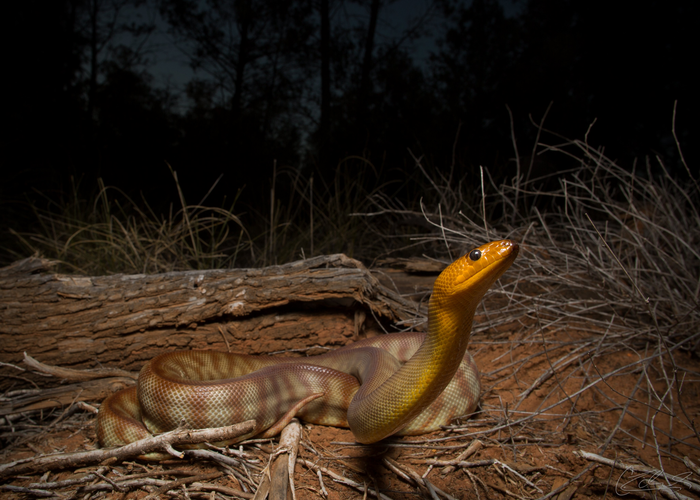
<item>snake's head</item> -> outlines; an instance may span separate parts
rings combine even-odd
[[[435,282],[433,292],[433,300],[437,300],[444,306],[451,304],[463,306],[465,300],[475,307],[480,300],[493,283],[508,269],[515,259],[519,250],[518,244],[510,240],[503,240],[488,243],[472,250],[455,261],[442,272]]]

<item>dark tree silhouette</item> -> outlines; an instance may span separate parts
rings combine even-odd
[[[319,51],[321,62],[320,120],[319,118],[318,145],[318,156],[320,165],[327,165],[329,161],[329,147],[332,135],[331,128],[331,39],[330,0],[319,0],[320,30],[320,40]]]
[[[370,81],[373,64],[373,54],[375,43],[376,30],[379,13],[382,4],[381,0],[371,0],[369,11],[370,14],[367,29],[367,33],[364,42],[364,53],[360,70],[360,82],[358,104],[358,117],[360,120],[365,116],[363,111],[366,107],[371,87]]]
[[[80,145],[86,124],[81,110],[82,86],[79,77],[85,41],[77,33],[78,6],[76,1],[39,2],[10,2],[4,7],[0,22],[4,51],[3,61],[10,77],[4,79],[3,120],[5,125],[1,142],[4,152],[0,165],[0,192],[5,200],[25,191],[28,183],[40,188],[51,186],[61,177],[68,173],[81,154]]]
[[[331,40],[332,70],[331,87],[327,92],[333,95],[330,126],[321,125],[314,135],[317,152],[323,149],[319,146],[326,140],[325,160],[318,163],[322,180],[328,181],[333,175],[338,161],[355,154],[381,164],[390,150],[392,155],[399,149],[404,157],[408,144],[419,134],[417,129],[409,132],[400,143],[389,140],[390,136],[394,138],[406,131],[407,123],[385,112],[394,110],[394,105],[404,100],[407,89],[404,83],[409,80],[418,87],[411,88],[409,92],[416,96],[426,91],[424,78],[415,78],[421,71],[404,50],[404,46],[417,38],[426,30],[427,22],[434,11],[431,4],[411,20],[390,33],[381,31],[384,8],[393,2],[378,0],[354,1],[352,7],[363,14],[353,18],[351,23],[336,19]],[[392,78],[385,70],[392,68],[397,72]],[[414,103],[419,107],[423,105],[423,101],[419,98]],[[421,130],[425,122],[413,124]],[[407,108],[399,113],[412,113]],[[423,110],[415,112],[421,114]]]
[[[80,8],[78,30],[79,36],[86,40],[87,78],[87,108],[88,116],[94,120],[98,119],[95,101],[98,85],[98,78],[101,72],[101,60],[107,50],[114,50],[114,38],[127,33],[140,38],[152,33],[155,28],[152,23],[141,23],[129,22],[128,15],[124,11],[128,8],[136,8],[144,4],[146,0],[84,0],[76,3]],[[136,60],[141,55],[137,52],[132,50],[131,52]]]
[[[231,192],[245,185],[261,186],[260,180],[270,177],[274,160],[283,163],[298,163],[301,148],[300,139],[308,114],[304,100],[309,83],[311,53],[317,53],[311,42],[315,27],[312,22],[314,10],[310,2],[295,0],[244,0],[226,1],[162,0],[160,9],[181,49],[199,75],[188,84],[187,93],[193,105],[182,122],[183,138],[173,165],[191,185],[197,185],[202,195],[222,171],[226,173],[220,189]]]
[[[438,40],[439,48],[431,63],[436,90],[443,104],[443,122],[455,127],[456,118],[463,123],[461,155],[464,163],[509,166],[507,159],[515,154],[510,143],[507,104],[512,110],[517,134],[522,144],[530,144],[535,134],[529,115],[538,120],[552,102],[545,126],[567,137],[582,138],[591,123],[596,122],[588,137],[593,145],[603,145],[611,156],[631,165],[633,158],[658,152],[672,164],[678,158],[670,132],[673,101],[678,98],[680,111],[676,129],[685,140],[698,126],[690,119],[698,109],[698,97],[693,85],[692,69],[693,24],[698,8],[695,2],[649,0],[630,7],[597,0],[527,0],[521,14],[514,18],[505,18],[500,3],[493,0],[476,0],[469,5],[446,1],[445,15],[448,28]]]
[[[698,102],[693,63],[698,2],[647,0],[627,8],[598,0],[523,0],[520,14],[508,18],[497,0],[436,0],[423,15],[391,32],[387,31],[389,0],[359,0],[355,3],[325,0],[158,0],[157,6],[197,75],[186,87],[187,109],[176,112],[171,92],[156,88],[140,46],[120,47],[122,34],[145,40],[152,26],[134,23],[133,8],[143,0],[60,0],[46,4],[32,0],[7,4],[1,22],[7,68],[12,68],[3,110],[8,130],[1,140],[4,151],[0,192],[5,200],[35,188],[50,190],[70,182],[70,175],[103,176],[135,195],[143,189],[172,194],[161,186],[169,180],[166,159],[176,168],[192,199],[199,200],[221,173],[226,174],[219,193],[231,194],[247,184],[244,198],[259,201],[268,195],[273,163],[316,167],[327,182],[333,175],[340,159],[361,154],[386,174],[379,182],[408,176],[414,167],[406,150],[428,154],[426,161],[441,169],[451,167],[454,137],[461,123],[461,133],[455,150],[461,173],[484,164],[496,175],[512,175],[509,105],[519,143],[528,148],[534,135],[529,115],[538,120],[553,100],[545,126],[564,135],[580,139],[597,118],[588,139],[628,165],[634,156],[658,153],[672,165],[678,159],[670,132],[673,101],[679,101],[676,129],[690,164],[698,163],[692,139],[698,134]],[[429,64],[420,64],[408,43],[427,33],[438,45]],[[440,4],[442,25],[427,21]]]
[[[446,18],[451,20],[449,27],[438,41],[439,51],[432,56],[431,61],[433,83],[442,101],[441,122],[447,127],[443,129],[443,136],[449,140],[455,136],[458,123],[462,124],[460,147],[456,151],[462,162],[474,167],[493,164],[499,161],[498,154],[506,154],[510,147],[508,117],[505,106],[508,102],[507,88],[509,80],[515,77],[512,69],[520,48],[519,27],[516,19],[507,19],[499,2],[492,0],[474,0],[469,6],[459,3],[445,5],[444,12]],[[440,148],[449,148],[450,144],[440,140]]]
[[[285,103],[299,98],[304,89],[306,74],[300,64],[300,58],[307,53],[313,29],[310,19],[312,9],[308,3],[294,0],[255,2],[251,0],[222,1],[162,0],[161,12],[167,20],[181,48],[187,55],[192,67],[203,72],[213,84],[212,95],[218,105],[230,110],[234,120],[240,123],[245,113],[251,110],[259,115],[265,132],[271,131],[276,113],[286,107]]]

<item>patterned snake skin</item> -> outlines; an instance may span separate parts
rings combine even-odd
[[[487,290],[511,265],[518,253],[518,245],[508,239],[486,244],[461,257],[444,270],[436,280],[430,301],[428,333],[396,333],[363,340],[323,355],[303,359],[243,355],[209,351],[187,351],[162,354],[147,363],[140,372],[138,386],[117,392],[103,402],[97,418],[96,430],[100,447],[121,445],[177,428],[183,420],[187,428],[221,427],[252,419],[256,421],[256,429],[236,441],[258,435],[271,436],[277,433],[295,416],[312,423],[350,428],[359,443],[372,443],[394,434],[407,435],[431,432],[446,424],[454,417],[470,413],[475,409],[480,393],[478,370],[466,350],[476,307]]]

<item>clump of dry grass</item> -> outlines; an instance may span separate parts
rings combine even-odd
[[[254,219],[265,222],[249,229],[253,233],[259,259],[251,264],[258,266],[275,265],[319,255],[342,253],[354,258],[362,258],[386,250],[391,243],[382,238],[377,239],[370,222],[365,218],[349,217],[351,213],[366,210],[370,199],[380,194],[385,186],[377,185],[381,174],[369,160],[359,157],[349,157],[340,162],[330,180],[318,179],[295,168],[286,167],[273,169],[268,213],[254,212]]]
[[[156,214],[145,200],[140,205],[115,188],[105,187],[100,178],[98,194],[88,202],[80,197],[78,188],[74,187],[69,200],[58,202],[47,198],[48,209],[33,208],[40,229],[24,232],[12,231],[26,252],[43,255],[61,262],[64,270],[89,275],[117,273],[158,273],[183,270],[233,267],[242,254],[253,252],[250,236],[233,210],[235,201],[227,208],[208,207],[202,204],[192,205],[187,203],[178,181],[176,172],[171,171],[181,204],[177,211],[171,206],[168,215]]]
[[[97,194],[86,200],[76,186],[67,200],[46,199],[46,209],[31,205],[38,226],[25,231],[11,231],[20,248],[11,254],[15,260],[35,253],[62,262],[61,271],[90,275],[121,273],[153,273],[197,269],[270,266],[323,254],[343,253],[352,257],[365,256],[386,250],[386,240],[376,238],[365,219],[348,217],[349,213],[365,210],[370,197],[381,191],[382,186],[377,186],[378,172],[367,159],[354,157],[343,160],[328,183],[320,182],[296,169],[288,168],[272,169],[268,211],[249,206],[250,216],[234,211],[240,192],[228,206],[217,207],[204,204],[216,183],[198,204],[189,204],[175,172],[171,170],[180,205],[178,209],[171,206],[167,214],[154,211],[145,199],[138,203],[116,188],[105,186],[100,179]]]

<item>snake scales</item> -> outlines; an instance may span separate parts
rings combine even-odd
[[[183,351],[159,355],[144,366],[140,373],[137,386],[117,392],[102,402],[95,429],[101,447],[117,446],[177,428],[183,420],[188,428],[220,427],[251,419],[256,421],[256,429],[236,441],[257,435],[274,435],[296,415],[308,422],[350,428],[359,443],[372,443],[394,434],[405,435],[426,433],[437,429],[454,417],[470,413],[475,409],[480,393],[478,370],[466,350],[476,307],[487,290],[509,267],[518,254],[518,245],[508,239],[486,244],[459,258],[444,270],[436,280],[430,301],[428,333],[394,333],[360,341],[323,355],[303,359],[243,355],[210,351]]]

